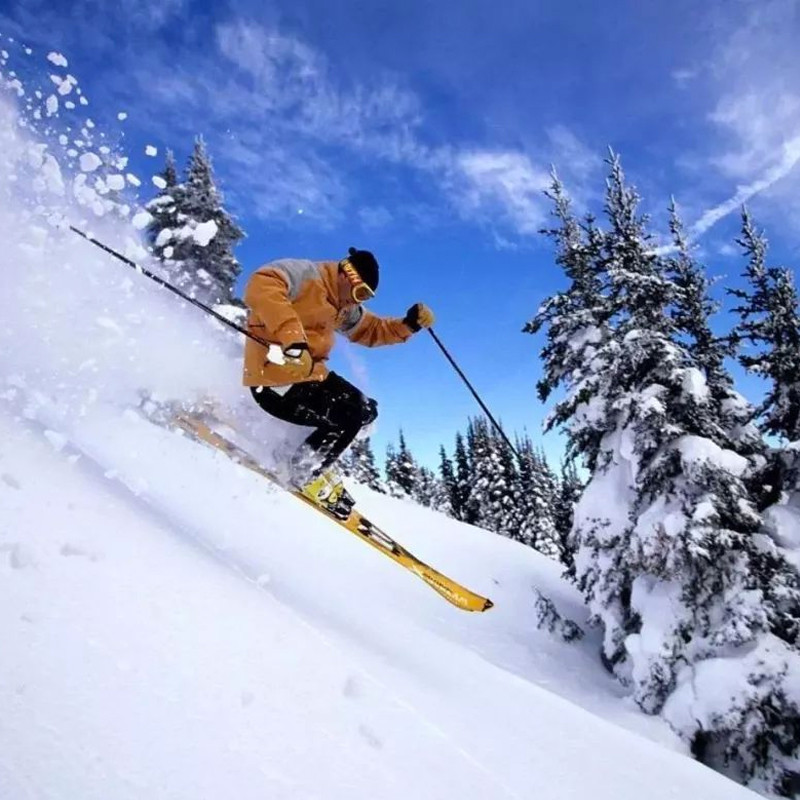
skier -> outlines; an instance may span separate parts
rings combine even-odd
[[[333,347],[335,330],[345,335],[350,341],[370,347],[405,342],[414,333],[433,324],[435,315],[423,302],[412,305],[403,318],[382,318],[364,309],[362,304],[376,294],[380,268],[372,252],[350,248],[349,255],[340,261],[276,260],[258,269],[249,279],[243,299],[248,308],[247,331],[266,344],[246,338],[244,361],[244,382],[261,408],[280,420],[315,428],[290,460],[290,482],[303,494],[341,519],[347,519],[354,504],[334,464],[363,428],[377,418],[377,403],[324,365]]]

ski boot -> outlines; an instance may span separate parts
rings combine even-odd
[[[346,491],[341,477],[333,470],[325,470],[303,485],[298,486],[300,492],[314,503],[341,520],[347,520],[355,504],[355,499]]]

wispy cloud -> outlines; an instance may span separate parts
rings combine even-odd
[[[672,71],[671,76],[677,86],[682,89],[687,89],[698,76],[698,72],[696,69],[688,68],[680,68]]]
[[[347,87],[340,86],[331,76],[326,58],[299,39],[245,20],[237,20],[217,26],[216,37],[219,51],[230,63],[250,79],[249,87],[238,89],[239,97],[248,99],[248,116],[273,118],[279,115],[281,123],[299,133],[328,142],[338,142],[402,158],[408,147],[408,134],[421,123],[421,105],[416,95],[386,78]]]
[[[496,217],[498,213],[505,215],[517,231],[523,235],[536,233],[547,217],[543,193],[550,180],[548,172],[535,165],[527,155],[513,151],[474,151],[461,153],[457,156],[455,165],[461,178],[459,189],[460,206],[467,215]]]
[[[467,149],[449,154],[452,160],[450,194],[465,217],[479,220],[494,230],[495,244],[505,250],[516,246],[510,234],[526,237],[536,235],[548,219],[551,206],[543,192],[551,183],[551,167],[556,166],[561,177],[568,185],[570,193],[579,208],[584,208],[596,190],[591,187],[603,165],[602,158],[588,147],[567,126],[557,125],[545,130],[534,153],[518,150]]]
[[[760,195],[766,200],[779,200],[784,209],[800,214],[800,171],[795,169],[800,158],[800,72],[796,59],[796,3],[791,0],[765,0],[747,7],[747,17],[731,30],[725,30],[705,66],[705,72],[718,96],[707,118],[716,134],[713,140],[714,152],[707,157],[706,163],[720,178],[737,181],[737,187],[728,198],[702,211],[691,227],[693,234],[697,237],[746,202]]]
[[[133,9],[133,0],[120,0],[108,16],[98,20],[95,56],[106,58],[114,46],[113,27],[126,14],[114,55],[114,69],[102,83],[107,102],[131,112],[129,122],[182,155],[197,132],[206,136],[234,210],[284,224],[311,217],[320,226],[336,225],[351,216],[365,228],[374,230],[404,220],[430,225],[430,218],[456,210],[463,218],[486,227],[502,246],[513,246],[515,237],[534,236],[548,215],[548,204],[541,193],[548,183],[550,163],[556,163],[579,202],[589,194],[585,189],[601,162],[570,128],[558,124],[532,132],[523,147],[493,147],[491,139],[479,146],[469,141],[443,141],[441,131],[429,120],[422,98],[405,79],[381,70],[351,77],[334,68],[327,54],[292,32],[263,21],[228,15],[223,7],[215,24],[188,16],[188,0],[145,0]],[[408,187],[393,198],[383,197],[379,209],[368,209],[358,195],[365,181],[384,180]],[[34,19],[35,0],[21,0],[26,21]],[[93,0],[77,0],[70,14],[82,13]],[[182,25],[168,37],[154,34],[172,24]]]
[[[750,184],[738,187],[734,195],[719,205],[705,211],[698,220],[691,225],[691,235],[695,237],[703,234],[717,222],[731,213],[740,209],[742,205],[758,194],[768,189],[792,172],[800,159],[800,135],[783,146],[783,155],[779,162],[772,166],[757,180]]]

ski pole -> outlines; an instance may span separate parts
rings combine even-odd
[[[201,302],[189,296],[156,274],[143,267],[102,242],[73,226],[69,225],[70,230],[116,258],[120,261],[184,300],[204,311],[223,324],[264,346],[269,346],[269,344],[220,314]]]
[[[484,412],[505,441],[511,451],[521,461],[521,457],[498,422],[495,419],[488,408],[442,342],[431,327],[428,331],[433,339],[470,391]]]

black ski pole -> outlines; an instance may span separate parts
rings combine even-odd
[[[498,422],[497,422],[492,414],[479,395],[432,328],[428,328],[428,331],[445,356],[466,385],[480,406],[516,457],[521,461],[521,457]]]
[[[265,346],[269,346],[269,343],[262,340],[201,302],[189,296],[156,274],[143,267],[102,242],[70,224],[69,229],[80,236],[116,258],[120,261],[184,300],[204,311],[226,326]]]

